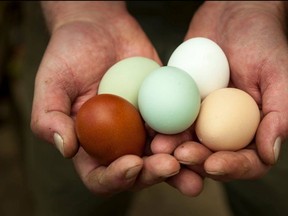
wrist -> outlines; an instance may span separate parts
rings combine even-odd
[[[199,9],[192,19],[186,38],[194,37],[200,35],[212,38],[214,40],[219,43],[228,44],[227,41],[235,41],[239,36],[247,34],[247,31],[254,35],[260,31],[264,32],[265,31],[272,28],[281,35],[286,32],[286,13],[287,3],[279,1],[269,2],[262,1],[260,2],[250,2],[248,1],[244,2],[216,1],[218,2],[210,1],[206,1]],[[265,36],[265,34],[261,34],[261,36]],[[266,27],[269,23],[269,28]]]
[[[207,6],[211,8],[211,9],[215,8],[219,11],[221,11],[222,18],[225,20],[225,18],[228,19],[234,18],[237,16],[242,16],[242,15],[247,17],[249,13],[252,19],[254,15],[259,15],[257,14],[262,13],[264,15],[271,15],[283,23],[286,22],[286,8],[288,8],[288,4],[286,2],[280,1],[272,1],[248,2],[227,1],[221,2],[211,2],[210,1],[206,2]]]
[[[122,17],[128,14],[126,7],[125,2],[119,1],[90,1],[92,2],[86,1],[81,2],[51,1],[42,1],[41,4],[47,25],[50,32],[53,32],[60,27],[68,23],[81,21],[88,22],[94,22],[92,23],[98,22],[102,24],[109,22],[114,23]]]

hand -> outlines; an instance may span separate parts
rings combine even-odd
[[[126,155],[116,160],[108,167],[100,166],[96,159],[89,156],[78,144],[74,129],[74,121],[76,113],[84,102],[96,94],[99,82],[108,68],[121,59],[131,56],[143,56],[153,59],[161,64],[158,55],[148,39],[138,24],[127,12],[122,2],[94,2],[44,2],[43,7],[51,33],[51,38],[40,66],[36,77],[31,126],[34,133],[49,142],[55,144],[64,157],[72,158],[77,171],[85,185],[93,192],[99,194],[112,194],[117,192],[134,188],[142,188],[162,181],[169,176],[179,172],[180,164],[173,156],[166,154],[157,154],[141,158],[133,155]],[[109,9],[109,13],[104,12]]]
[[[230,85],[248,92],[254,98],[262,112],[262,117],[254,142],[246,148],[235,152],[223,151],[213,152],[196,142],[186,142],[180,145],[181,139],[172,143],[173,138],[165,136],[153,143],[152,152],[157,153],[172,153],[181,163],[186,164],[185,171],[187,176],[187,168],[190,169],[190,175],[198,174],[199,176],[212,178],[216,180],[227,181],[235,179],[250,179],[259,178],[265,175],[271,166],[277,162],[281,144],[288,136],[288,91],[288,50],[285,29],[286,24],[284,6],[285,2],[205,2],[195,15],[189,27],[186,38],[201,36],[212,39],[220,45],[228,57],[231,69],[231,80]],[[182,170],[178,175],[173,178],[177,185],[182,185],[184,193],[191,194],[191,185],[181,177]]]
[[[157,134],[154,138],[151,143],[151,150],[154,154],[158,154],[162,153],[174,155],[174,156],[182,165],[182,166],[178,174],[167,179],[166,182],[177,189],[183,194],[185,195],[194,197],[200,194],[203,188],[203,180],[206,175],[205,171],[203,168],[203,164],[205,161],[212,153],[209,149],[198,143],[191,141],[196,139],[196,138],[193,132],[194,128],[192,127],[185,131],[181,133],[175,135],[171,135]]]

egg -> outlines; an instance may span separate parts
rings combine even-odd
[[[138,109],[138,92],[141,85],[145,77],[155,69],[159,68],[161,66],[157,62],[151,59],[145,57],[137,56],[129,57],[121,60],[109,68],[101,80],[99,86],[98,90],[98,94],[113,94],[122,97],[127,100],[132,104]]]
[[[235,151],[246,147],[253,139],[257,130],[260,120],[260,111],[254,99],[249,94],[242,90],[235,88],[224,88],[222,89],[216,90],[210,94],[202,101],[200,111],[195,126],[195,131],[199,141],[213,151],[219,151],[224,150]]]
[[[172,53],[168,61],[167,65],[177,67],[185,71],[190,74],[195,81],[199,89],[201,98],[203,99],[209,94],[213,91],[218,89],[227,87],[229,82],[230,76],[229,62],[224,52],[218,44],[211,40],[207,38],[203,37],[195,37],[187,40],[180,44]]]
[[[138,111],[134,106],[124,99],[118,96],[109,94],[101,94],[93,97],[86,101],[80,108],[76,116],[75,124],[76,132],[79,141],[84,150],[93,157],[96,158],[99,163],[103,165],[108,165],[113,161],[119,157],[128,154],[132,154],[141,156],[145,143],[146,137],[146,133],[142,119]]]
[[[139,111],[146,123],[154,130],[160,133],[167,134],[176,134],[185,130],[191,126],[195,120],[199,112],[200,106],[200,94],[195,82],[191,76],[186,72],[178,68],[169,66],[162,66],[151,73],[145,78],[140,88],[138,98]]]

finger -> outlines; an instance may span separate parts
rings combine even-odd
[[[180,169],[180,165],[176,159],[172,156],[168,154],[156,154],[151,156],[144,158],[144,164],[143,169],[139,178],[137,189],[142,188],[158,183],[159,183],[168,178],[178,173]]]
[[[272,73],[265,76],[268,77],[262,83],[263,92],[262,101],[263,101],[262,110],[264,115],[262,120],[258,128],[256,136],[256,142],[259,153],[262,159],[268,164],[272,165],[276,163],[278,158],[282,143],[284,142],[288,135],[288,100],[285,98],[288,98],[288,76],[287,71],[288,65],[279,63],[276,67],[269,70],[269,71],[279,71],[276,73]],[[278,57],[279,61],[281,61],[282,57]]]
[[[204,168],[210,178],[217,180],[227,181],[237,179],[256,179],[261,177],[266,174],[270,167],[263,163],[254,149],[244,149],[237,152],[227,151],[220,151],[213,154],[206,160],[204,164]]]
[[[174,156],[181,164],[190,165],[202,164],[212,153],[210,150],[203,145],[199,143],[192,141],[189,141],[185,142],[179,146],[178,146],[174,152]]]
[[[167,183],[173,187],[177,189],[183,194],[187,196],[195,197],[200,194],[203,189],[203,180],[201,176],[197,174],[197,173],[185,168],[182,168],[180,172],[176,175],[166,180]]]
[[[40,79],[38,75],[38,79],[36,80],[31,121],[31,128],[34,133],[41,138],[55,145],[64,157],[71,157],[77,152],[78,146],[74,128],[74,123],[71,117],[69,116],[70,112],[70,106],[71,102],[70,99],[63,89],[56,85],[49,79],[45,80]]]
[[[151,150],[154,154],[161,153],[172,154],[172,153],[177,146],[184,142],[192,139],[191,131],[187,130],[183,132],[178,134],[173,135],[157,134],[154,138],[151,143]]]
[[[126,155],[119,158],[113,162],[107,167],[103,166],[100,166],[94,169],[93,169],[84,176],[83,175],[87,170],[83,169],[84,173],[80,171],[80,176],[82,176],[83,181],[87,188],[94,193],[100,195],[106,195],[106,196],[130,189],[134,184],[138,176],[141,171],[143,164],[143,160],[137,156],[133,155]]]
[[[264,162],[271,165],[275,164],[277,162],[280,152],[282,143],[287,135],[285,134],[283,130],[286,126],[283,125],[285,120],[286,119],[280,117],[281,113],[271,112],[263,118],[258,128],[258,131],[256,136],[256,140],[259,153]]]

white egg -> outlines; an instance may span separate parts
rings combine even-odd
[[[203,99],[209,94],[213,91],[222,88],[227,87],[229,82],[230,76],[230,72],[228,60],[224,52],[218,44],[211,40],[207,38],[201,37],[195,37],[185,41],[176,48],[170,57],[167,65],[177,67],[185,71],[190,74],[195,81],[199,89],[201,98]]]

